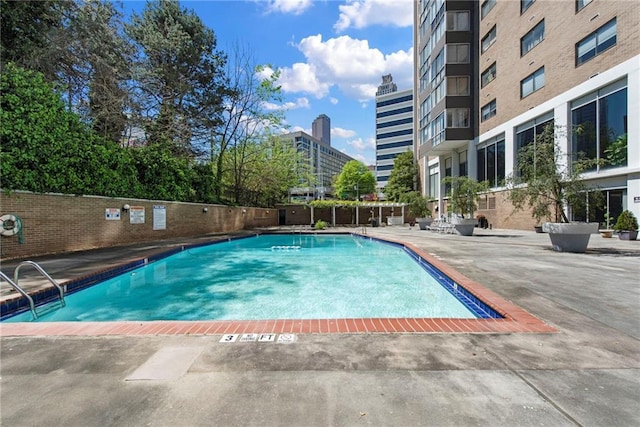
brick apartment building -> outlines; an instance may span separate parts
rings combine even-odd
[[[640,216],[640,63],[640,13],[630,13],[634,2],[610,0],[488,0],[481,1],[416,0],[414,12],[414,101],[415,121],[414,150],[420,166],[421,188],[440,212],[446,213],[446,197],[441,177],[463,175],[490,182],[492,191],[480,204],[480,214],[485,215],[495,227],[529,229],[534,223],[528,212],[512,215],[512,207],[504,199],[504,179],[513,172],[518,148],[533,141],[547,123],[566,130],[566,136],[557,141],[566,153],[585,152],[593,158],[606,160],[607,148],[617,140],[627,140],[626,159],[595,167],[584,175],[590,186],[600,188],[605,194],[606,206],[581,212],[568,212],[571,219],[603,222],[606,211],[615,217],[625,208]],[[587,134],[574,132],[579,124],[589,130]]]

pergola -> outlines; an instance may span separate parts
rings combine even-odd
[[[405,203],[385,202],[368,201],[355,203],[352,201],[343,201],[338,200],[330,202],[332,210],[332,225],[336,227],[336,207],[349,207],[356,208],[355,223],[359,223],[359,208],[369,208],[373,209],[378,208],[378,217],[382,218],[382,207],[389,207],[393,208],[397,207],[401,207],[401,216],[400,216],[397,224],[390,224],[393,225],[399,225],[404,223],[405,207],[409,204]],[[315,223],[314,214],[314,205],[310,204],[311,223]],[[323,204],[328,203],[325,200]],[[322,206],[326,208],[330,206]]]

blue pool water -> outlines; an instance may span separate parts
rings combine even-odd
[[[473,318],[478,317],[420,265],[401,247],[355,236],[341,235],[264,235],[193,248],[154,262],[66,297],[66,307],[53,310],[39,309],[41,321],[192,320],[224,320],[398,317]],[[31,313],[25,312],[6,321],[31,321]]]

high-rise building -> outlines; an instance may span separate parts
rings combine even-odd
[[[312,122],[312,136],[317,139],[327,144],[327,145],[331,145],[330,129],[331,127],[330,123],[330,119],[326,114],[321,114]]]
[[[413,89],[398,92],[391,75],[385,75],[376,95],[376,175],[378,190],[383,192],[393,168],[396,157],[404,152],[413,150]]]
[[[301,182],[299,187],[290,189],[291,199],[304,200],[323,199],[334,194],[332,185],[334,177],[340,174],[345,164],[354,159],[339,150],[332,147],[326,142],[315,136],[313,136],[301,131],[297,131],[282,135],[282,138],[290,140],[291,142],[302,155],[302,159],[308,166],[308,170],[315,179],[311,186],[308,182]],[[314,121],[314,125],[320,119],[325,125],[330,123],[330,118],[323,114]],[[322,128],[329,135],[330,128]]]
[[[572,156],[581,151],[600,163],[584,175],[589,186],[603,190],[606,201],[604,209],[591,207],[582,212],[568,212],[571,219],[604,222],[605,212],[615,217],[625,208],[640,216],[640,120],[627,120],[640,115],[640,13],[630,13],[630,2],[614,0],[531,0],[509,1],[503,0],[465,1],[443,0],[416,0],[414,14],[414,86],[416,119],[415,152],[419,160],[422,188],[441,212],[446,212],[446,196],[441,177],[463,175],[490,182],[492,192],[480,203],[480,211],[495,227],[530,228],[533,220],[526,215],[510,216],[512,205],[505,202],[504,179],[512,175],[518,150],[526,144],[533,143],[545,125],[552,124],[566,132],[557,141],[564,152]],[[622,148],[622,156],[611,157],[613,148]]]

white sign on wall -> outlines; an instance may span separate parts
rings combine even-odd
[[[105,211],[105,220],[120,220],[121,218],[121,214],[120,209],[116,208],[106,208]]]
[[[130,220],[130,224],[144,224],[145,222],[145,208],[142,206],[131,206],[130,209],[129,214]]]
[[[166,230],[166,206],[162,205],[153,205],[153,230]]]

